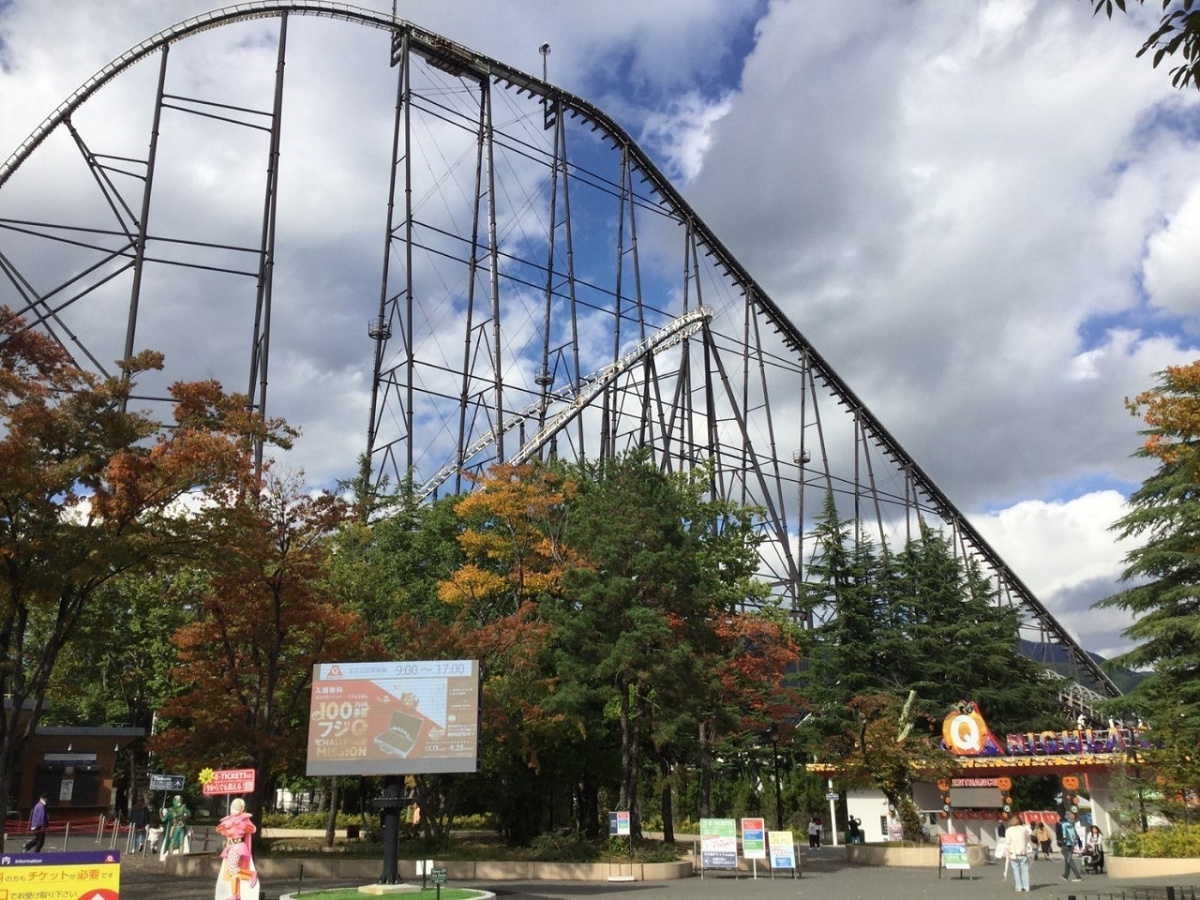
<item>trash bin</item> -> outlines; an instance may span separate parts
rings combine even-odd
[[[360,830],[361,826],[357,824],[347,825],[346,834],[347,839],[356,840],[360,839]]]

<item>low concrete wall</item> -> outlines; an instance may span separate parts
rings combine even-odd
[[[1106,855],[1105,860],[1105,869],[1110,878],[1135,879],[1189,875],[1200,873],[1200,859],[1194,858],[1177,859],[1121,857]]]
[[[938,868],[940,861],[940,847],[935,844],[904,844],[900,846],[865,844],[853,844],[846,847],[846,857],[848,862],[861,865],[887,867],[925,867]],[[989,850],[981,844],[968,845],[968,859],[972,868],[989,864],[991,860]]]
[[[687,878],[693,874],[692,862],[686,860],[672,863],[561,863],[514,861],[435,861],[435,865],[447,868],[447,878],[453,881],[489,881],[544,880],[604,882],[611,878],[632,879],[636,881],[660,881]],[[331,854],[323,857],[295,858],[258,857],[254,862],[263,879],[298,879],[303,866],[303,876],[353,880],[378,880],[382,870],[381,860]],[[214,854],[192,854],[187,856],[172,856],[167,859],[167,874],[193,876],[211,874],[215,879],[219,858]],[[406,881],[420,880],[415,860],[399,860],[399,875]]]

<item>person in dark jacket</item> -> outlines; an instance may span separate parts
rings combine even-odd
[[[41,852],[45,842],[49,821],[47,809],[47,796],[43,793],[31,812],[29,829],[32,836],[23,847],[26,852]]]

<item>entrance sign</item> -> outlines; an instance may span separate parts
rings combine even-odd
[[[765,832],[765,824],[763,818],[743,818],[741,822],[742,832],[742,847],[743,857],[748,860],[767,859]]]
[[[253,793],[255,788],[255,770],[251,768],[246,769],[208,770],[202,773],[202,784],[202,793],[206,796],[214,796]]]
[[[954,869],[969,870],[970,866],[968,855],[967,838],[966,834],[944,834],[939,836],[940,842],[940,851],[941,867],[950,870]]]
[[[726,869],[737,869],[737,844],[735,819],[702,818],[700,822],[701,852],[701,868]]]
[[[479,736],[479,677],[477,660],[428,661],[322,664],[314,666],[311,698],[306,775],[313,776],[350,775],[397,775],[476,772]]]
[[[9,900],[118,900],[119,889],[120,853],[114,851],[101,851],[46,853],[17,853],[0,855],[0,895]]]
[[[955,756],[964,757],[1024,758],[1060,755],[1090,755],[1120,753],[1133,749],[1151,747],[1149,735],[1142,729],[1113,725],[1107,728],[1033,732],[1008,734],[1002,744],[989,729],[976,702],[965,700],[957,702],[943,721],[943,746]]]
[[[767,835],[770,859],[770,865],[772,869],[788,869],[793,870],[797,869],[794,839],[791,831],[769,831]]]

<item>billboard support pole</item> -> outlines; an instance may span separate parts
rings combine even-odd
[[[404,782],[402,776],[390,775],[384,778],[384,796],[377,802],[381,811],[383,848],[383,865],[380,884],[396,884],[401,883],[398,871],[398,846],[400,834],[400,812],[405,802],[402,796]]]

